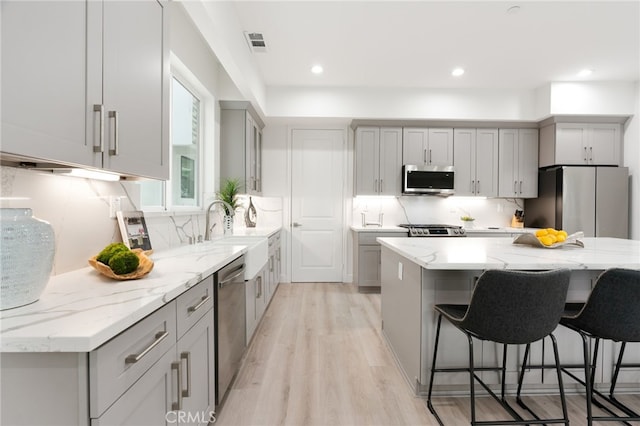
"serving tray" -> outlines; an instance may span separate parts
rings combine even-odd
[[[578,232],[568,235],[564,242],[558,242],[551,245],[547,246],[541,243],[536,236],[532,233],[521,234],[515,237],[512,244],[518,244],[527,245],[540,248],[552,249],[567,246],[571,246],[584,247],[584,243],[577,238],[584,238],[584,234],[582,231],[578,231]]]

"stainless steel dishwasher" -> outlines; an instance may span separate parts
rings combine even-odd
[[[216,358],[216,407],[223,401],[230,385],[238,370],[245,347],[246,319],[244,272],[245,268],[243,255],[218,271],[216,275],[215,314]]]

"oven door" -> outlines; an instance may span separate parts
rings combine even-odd
[[[422,194],[433,195],[444,195],[446,196],[454,194],[454,169],[450,166],[427,166],[403,165],[403,194],[412,195]]]

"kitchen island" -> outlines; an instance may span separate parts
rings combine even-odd
[[[426,394],[433,351],[436,321],[433,305],[439,303],[468,303],[476,280],[486,269],[541,270],[568,268],[572,270],[568,301],[586,301],[597,277],[603,270],[613,267],[640,269],[640,241],[609,238],[583,238],[584,247],[568,246],[551,249],[512,244],[513,238],[379,238],[382,249],[382,276],[381,301],[383,333],[393,352],[405,377],[416,394]],[[439,364],[443,368],[465,365],[468,361],[466,337],[445,322],[442,328]],[[577,333],[559,327],[554,333],[558,339],[561,363],[582,363],[581,342]],[[468,392],[468,373],[441,375],[436,380],[435,389],[437,393],[451,395]],[[557,390],[554,369],[530,370],[526,376],[527,389],[541,392]],[[599,361],[596,387],[605,386],[610,381],[616,345],[605,341]],[[477,365],[496,366],[501,356],[501,345],[490,342],[479,342],[474,348]],[[621,392],[640,392],[640,369],[621,372],[617,389]],[[513,389],[524,350],[523,346],[511,351],[507,364],[507,389]],[[531,362],[536,364],[549,363],[553,358],[550,343],[539,342],[532,345]],[[640,349],[630,346],[625,355],[625,362],[640,362]],[[498,385],[498,375],[494,372],[481,372],[483,378],[490,384]],[[569,392],[578,388],[573,382],[565,379],[565,386]]]

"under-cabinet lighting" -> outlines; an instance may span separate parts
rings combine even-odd
[[[54,169],[53,172],[57,174],[68,176],[84,178],[100,180],[109,181],[120,181],[120,176],[115,174],[99,171],[90,170],[73,168],[74,169]]]
[[[454,69],[453,70],[451,74],[453,75],[451,76],[462,76],[465,72],[466,71],[462,68],[459,67]]]
[[[322,74],[323,72],[323,67],[320,65],[315,65],[311,68],[311,72],[315,74]]]

